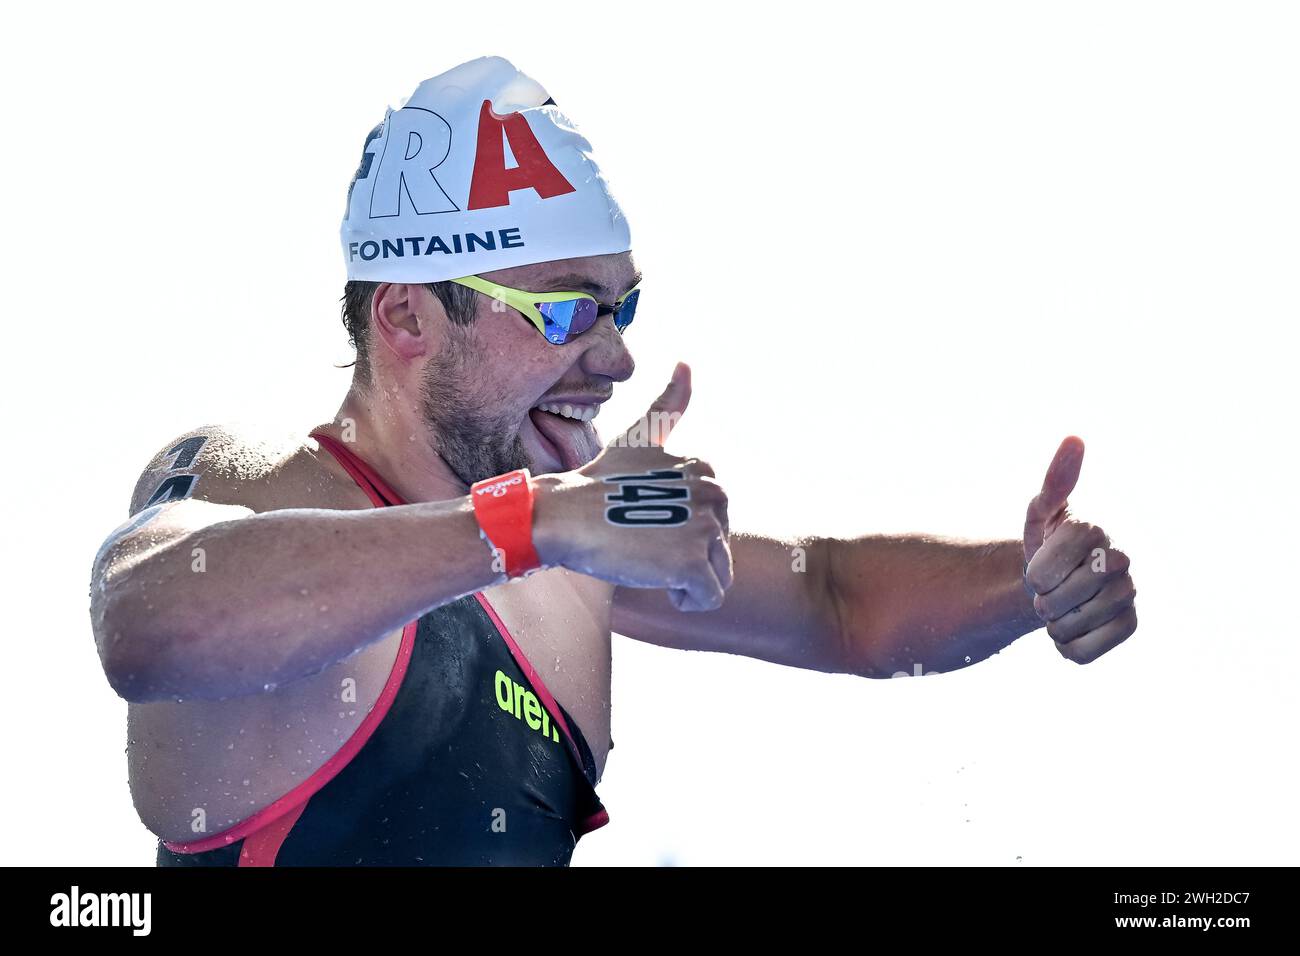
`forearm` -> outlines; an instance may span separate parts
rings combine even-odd
[[[902,535],[828,541],[829,590],[836,614],[844,670],[871,677],[942,672],[958,669],[987,658],[1021,636],[1042,626],[1022,582],[1023,548],[1021,541],[971,542],[926,535]]]
[[[467,499],[362,511],[284,510],[208,525],[154,550],[117,558],[104,573],[92,609],[105,668],[117,692],[134,701],[176,697],[229,698],[308,675],[346,657],[431,609],[499,580]]]
[[[674,608],[662,590],[619,588],[615,595],[613,620],[615,631],[638,640],[671,648],[725,652],[807,669],[837,671],[841,665],[835,623],[825,588],[827,563],[823,540],[797,539],[782,540],[733,531],[730,538],[736,582],[717,611],[683,614]]]

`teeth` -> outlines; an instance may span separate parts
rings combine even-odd
[[[600,407],[592,405],[573,405],[569,403],[558,404],[554,403],[542,403],[534,407],[541,410],[564,417],[585,422],[590,421],[597,415]]]

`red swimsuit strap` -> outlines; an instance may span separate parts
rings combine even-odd
[[[339,463],[368,495],[377,507],[388,505],[399,505],[407,503],[384,480],[373,468],[348,448],[345,444],[330,436],[321,432],[312,432],[311,436],[330,452]]]

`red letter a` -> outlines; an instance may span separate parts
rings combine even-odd
[[[532,188],[544,199],[576,191],[547,157],[522,114],[516,112],[502,117],[491,110],[491,100],[485,100],[481,108],[475,160],[468,203],[469,210],[509,205],[511,191]],[[518,165],[509,169],[505,168],[503,137],[507,138]]]

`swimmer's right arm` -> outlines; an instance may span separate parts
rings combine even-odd
[[[107,539],[93,563],[90,610],[97,645],[108,680],[118,694],[132,702],[194,697],[216,699],[246,695],[320,671],[412,621],[430,609],[503,580],[480,533],[468,498],[359,511],[308,509],[256,512],[243,503],[237,483],[206,472],[202,454],[184,471],[198,475],[193,496],[148,505],[165,471],[147,470],[132,504],[132,518]]]
[[[354,511],[317,509],[277,510],[265,497],[269,484],[229,478],[247,451],[226,436],[195,433],[160,454],[138,483],[128,522],[110,536],[95,559],[91,589],[92,625],[104,670],[118,695],[135,702],[182,698],[218,699],[247,695],[318,672],[436,608],[507,579],[479,533],[470,498]],[[628,442],[608,448],[580,471],[539,477],[535,487],[534,540],[542,561],[625,587],[666,589],[678,610],[710,610],[720,605],[731,578],[726,499],[706,462],[667,454],[658,443]],[[689,506],[668,524],[625,526],[608,518],[610,493],[632,501],[632,486],[610,482],[665,481]],[[679,417],[689,400],[689,370],[681,365],[645,419],[665,411]]]

